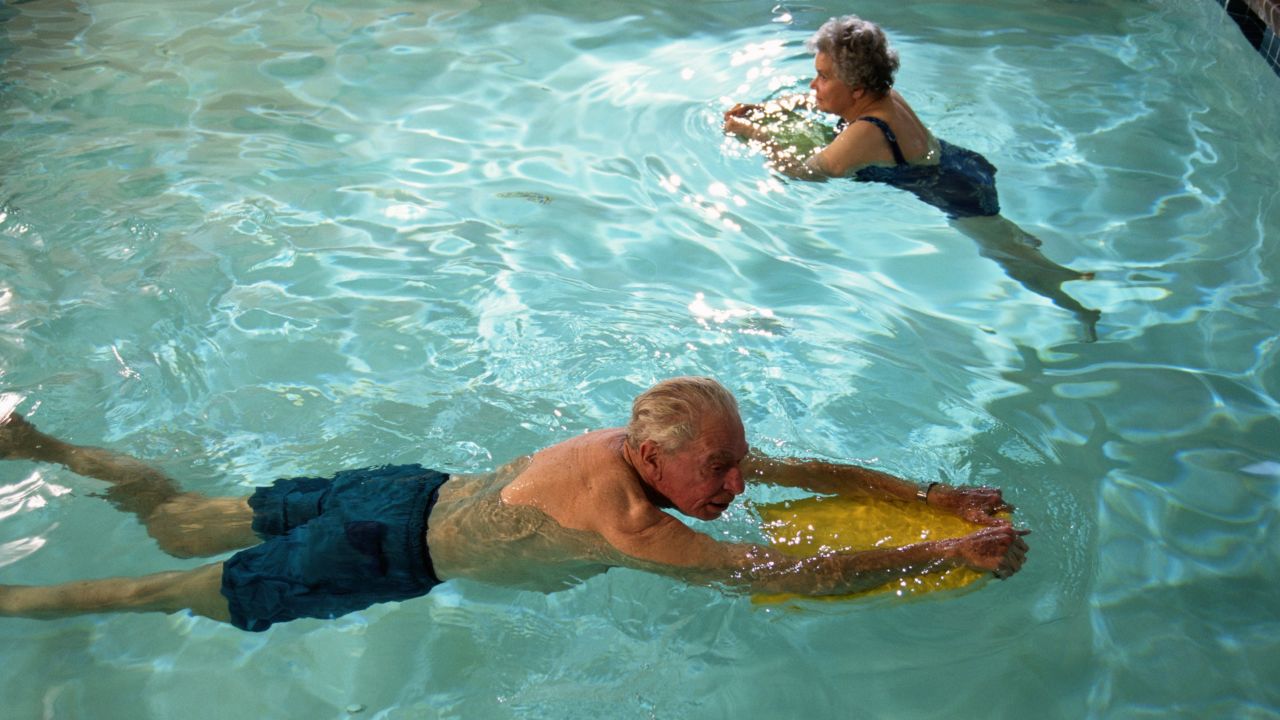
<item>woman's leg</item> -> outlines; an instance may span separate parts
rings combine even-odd
[[[1080,321],[1085,342],[1092,342],[1097,340],[1096,325],[1101,316],[1100,311],[1086,307],[1062,290],[1061,284],[1069,281],[1094,279],[1094,273],[1077,271],[1055,263],[1043,255],[1039,249],[1041,241],[1002,216],[955,219],[951,224],[978,243],[980,254],[998,263],[1009,277],[1020,283],[1027,289],[1048,299],[1056,305],[1072,313]]]
[[[182,492],[174,481],[161,471],[135,458],[98,447],[72,445],[41,432],[15,411],[6,418],[0,416],[0,459],[21,459],[61,464],[78,474],[111,483],[104,496],[121,510],[135,514],[164,551],[179,557],[207,556],[254,545],[259,541],[251,530],[252,512],[245,498],[212,498],[196,493]]]
[[[0,585],[0,616],[51,619],[85,614],[115,612],[159,612],[172,613],[190,609],[195,614],[225,622],[229,620],[228,604],[221,592],[222,563],[213,563],[193,570],[160,573],[136,578],[113,578],[72,582],[50,586],[22,586]]]

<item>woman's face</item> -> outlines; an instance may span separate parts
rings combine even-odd
[[[854,99],[855,90],[837,78],[834,71],[834,61],[827,53],[819,52],[815,57],[816,75],[809,87],[815,92],[816,104],[819,110],[843,116],[843,111],[852,106]]]

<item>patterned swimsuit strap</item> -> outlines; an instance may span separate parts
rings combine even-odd
[[[902,166],[908,164],[902,152],[894,133],[886,122],[879,118],[871,116],[863,116],[856,119],[859,121],[865,121],[871,123],[879,128],[882,132],[892,152],[896,165]]]

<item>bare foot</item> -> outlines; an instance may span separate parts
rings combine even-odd
[[[1076,313],[1077,318],[1081,324],[1081,330],[1083,335],[1082,342],[1089,343],[1096,342],[1098,337],[1096,326],[1101,316],[1101,311],[1094,309],[1086,309]]]
[[[16,411],[11,411],[6,415],[0,415],[0,459],[34,459],[33,451],[39,447],[41,438],[41,433]]]

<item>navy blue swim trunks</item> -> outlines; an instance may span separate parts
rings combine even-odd
[[[252,528],[265,542],[237,553],[224,563],[221,589],[229,604],[232,625],[248,631],[263,631],[275,623],[301,618],[333,618],[383,602],[398,601],[420,596],[441,582],[435,574],[426,545],[427,518],[438,497],[439,488],[450,476],[415,464],[342,471],[331,478],[297,478],[277,480],[272,486],[258,488],[248,501],[254,512]]]

